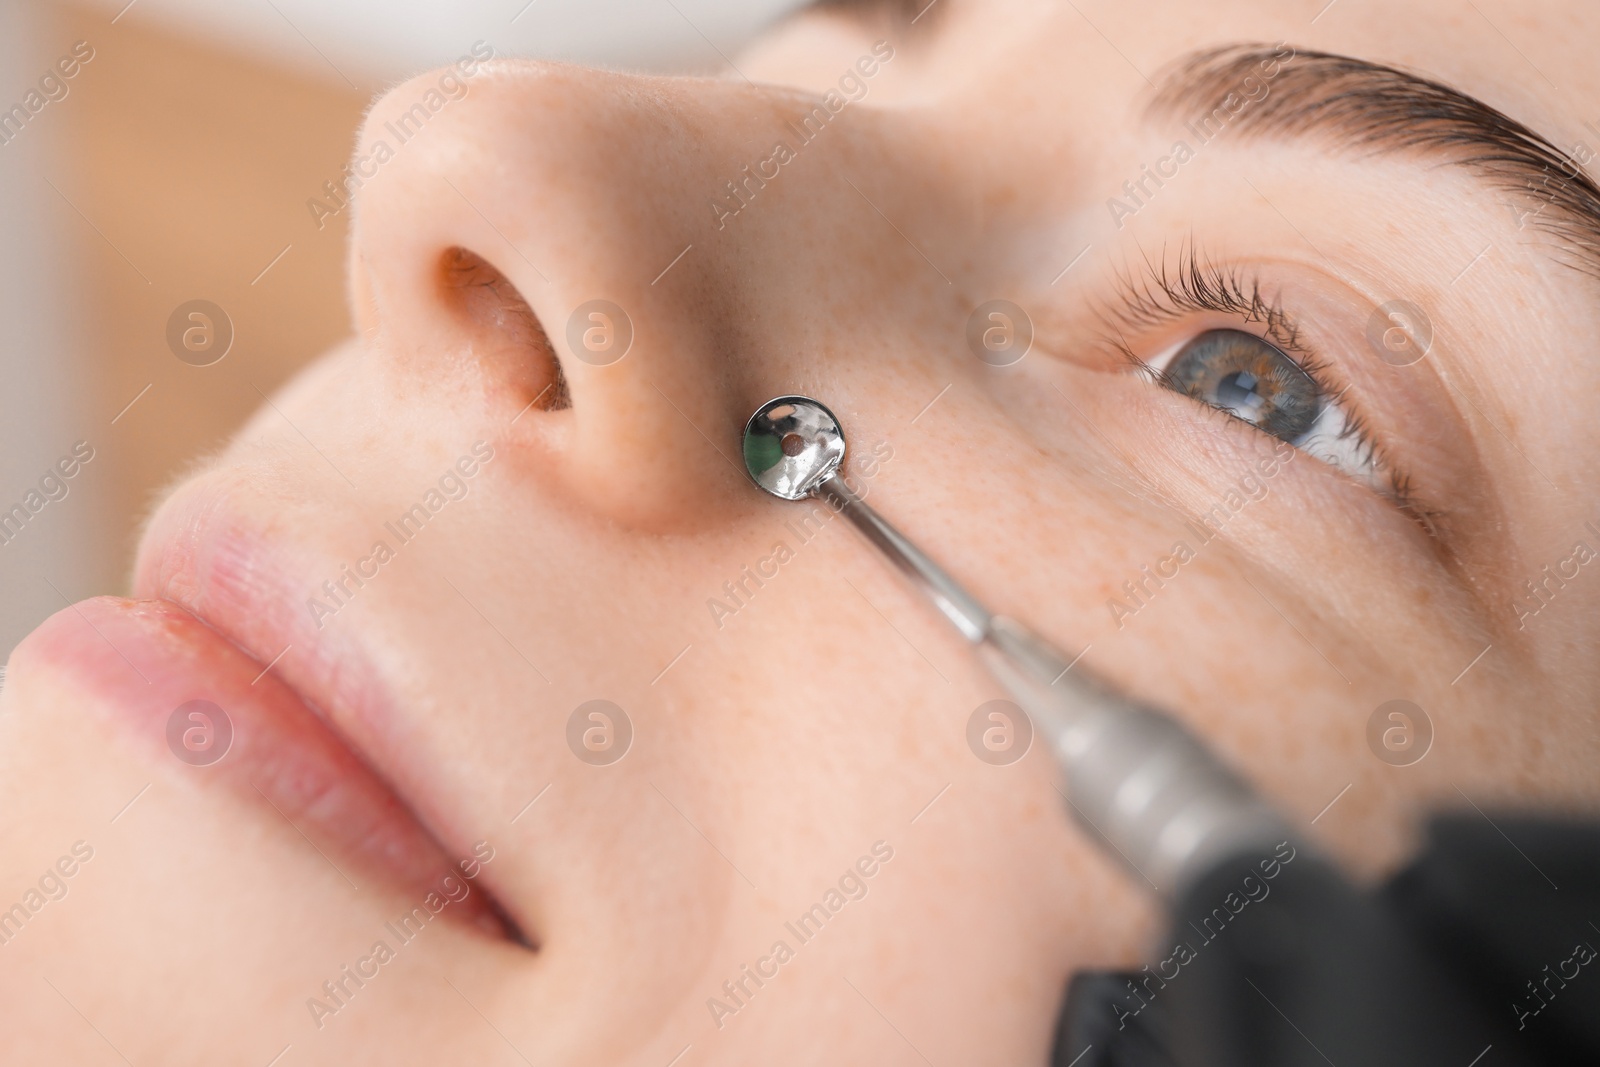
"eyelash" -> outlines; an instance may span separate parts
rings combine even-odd
[[[1118,278],[1121,297],[1115,309],[1101,308],[1101,317],[1110,328],[1111,345],[1133,366],[1157,382],[1161,374],[1129,347],[1123,335],[1125,329],[1147,331],[1167,326],[1199,313],[1223,314],[1258,327],[1262,338],[1280,349],[1308,375],[1322,394],[1337,404],[1346,405],[1346,388],[1334,388],[1331,369],[1302,342],[1298,325],[1277,300],[1268,300],[1262,293],[1259,280],[1230,265],[1207,262],[1193,245],[1180,254],[1177,269],[1169,269],[1164,256],[1158,264],[1146,258],[1142,277],[1123,272]],[[1382,483],[1373,486],[1433,533],[1432,519],[1413,499],[1410,477],[1395,466],[1359,411],[1346,410],[1346,423],[1338,437],[1352,440],[1363,463],[1371,462]],[[1242,422],[1228,413],[1203,405],[1231,424]]]

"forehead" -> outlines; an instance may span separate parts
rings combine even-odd
[[[1029,0],[937,0],[913,22],[897,20],[911,62],[900,72],[923,93],[945,87],[957,105],[962,96],[977,102],[1007,96],[1022,105],[1102,111],[1126,102],[1125,121],[1165,67],[1194,51],[1237,42],[1276,42],[1346,54],[1422,72],[1471,94],[1525,122],[1559,144],[1600,140],[1600,75],[1590,57],[1593,42],[1600,39],[1600,6],[1581,0],[1528,5],[1511,0],[1476,0],[1473,4],[1428,0],[1397,4],[1367,0],[1075,0],[1070,4]]]

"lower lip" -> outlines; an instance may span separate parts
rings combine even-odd
[[[10,668],[13,681],[21,682],[30,671],[48,671],[85,693],[87,705],[150,761],[167,764],[175,774],[193,775],[203,788],[222,788],[277,809],[261,811],[267,820],[286,820],[328,854],[340,857],[339,867],[377,874],[411,898],[465,884],[458,869],[405,805],[278,677],[182,608],[163,600],[137,601],[106,597],[82,602],[52,616],[14,651]],[[451,912],[499,935],[506,933],[483,893],[469,893]],[[439,886],[451,874],[456,882]]]

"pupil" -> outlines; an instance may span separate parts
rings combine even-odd
[[[1230,409],[1235,413],[1252,421],[1256,421],[1257,412],[1267,401],[1257,390],[1258,379],[1248,371],[1238,371],[1226,375],[1219,381],[1216,391],[1217,398],[1220,405]]]

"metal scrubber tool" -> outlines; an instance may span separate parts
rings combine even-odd
[[[1065,777],[1068,797],[1081,821],[1145,882],[1172,899],[1196,876],[1227,856],[1245,852],[1267,853],[1292,836],[1284,823],[1243,781],[1221,764],[1197,738],[1168,716],[1115,695],[1073,667],[1074,661],[1013,619],[991,613],[959,583],[848,487],[841,474],[847,443],[837,418],[820,402],[792,394],[767,401],[751,416],[744,431],[743,452],[748,472],[759,487],[784,500],[819,497],[844,515],[888,560],[905,573],[980,654],[1002,685],[1048,738]]]

